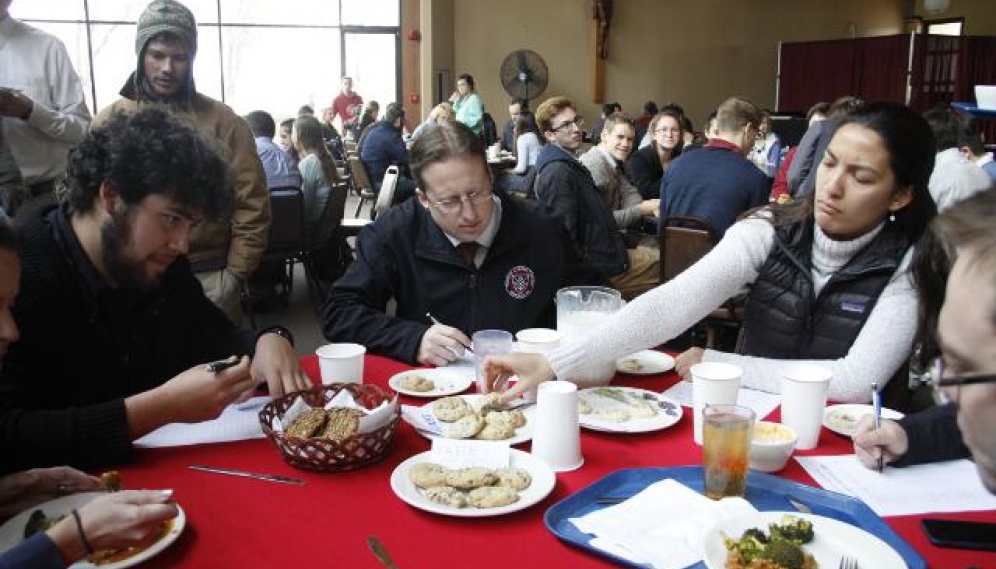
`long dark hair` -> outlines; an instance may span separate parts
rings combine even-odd
[[[908,205],[894,213],[896,227],[912,244],[917,241],[937,212],[935,203],[928,190],[928,182],[935,162],[934,137],[928,124],[919,114],[902,104],[884,101],[867,104],[851,114],[846,115],[837,128],[852,124],[860,125],[873,131],[880,137],[889,155],[889,164],[895,178],[897,187],[911,187],[912,199]],[[771,221],[776,227],[799,222],[813,216],[813,203],[815,196],[815,191],[805,199],[770,206]]]
[[[296,149],[302,160],[307,156],[313,154],[318,158],[326,182],[330,187],[340,180],[334,161],[324,142],[321,125],[313,116],[304,116],[295,120],[293,128]]]

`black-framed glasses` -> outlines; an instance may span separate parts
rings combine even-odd
[[[557,131],[565,129],[569,129],[573,125],[581,129],[584,123],[584,119],[582,115],[577,115],[572,119],[564,122],[558,126],[552,127],[551,131]]]
[[[429,204],[435,207],[441,212],[445,214],[452,215],[458,213],[462,208],[465,203],[475,206],[491,199],[494,193],[490,191],[473,192],[466,194],[459,198],[454,198],[437,201],[426,198]]]
[[[931,363],[930,368],[924,376],[923,381],[930,384],[933,390],[934,401],[940,404],[944,404],[949,403],[952,399],[943,388],[948,387],[958,387],[965,385],[996,382],[996,374],[980,374],[956,376],[945,376],[946,366],[943,357],[936,357]]]

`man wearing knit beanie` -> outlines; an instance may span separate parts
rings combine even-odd
[[[197,92],[193,81],[193,63],[197,48],[197,30],[195,18],[189,8],[174,0],[153,0],[138,19],[135,45],[137,57],[136,68],[120,92],[122,98],[100,112],[94,122],[95,126],[104,123],[116,112],[133,112],[142,105],[162,103],[172,113],[189,121],[207,138],[215,139],[228,165],[233,182],[233,201],[235,206],[230,218],[198,227],[192,234],[188,256],[208,296],[237,324],[244,324],[245,318],[240,300],[244,285],[257,266],[266,248],[270,219],[270,206],[263,168],[256,152],[253,134],[245,121],[224,104]]]

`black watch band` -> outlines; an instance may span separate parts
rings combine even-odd
[[[266,334],[275,334],[285,338],[293,347],[295,344],[293,334],[287,329],[279,325],[275,325],[263,329],[258,332],[256,336],[257,343],[260,337]]]

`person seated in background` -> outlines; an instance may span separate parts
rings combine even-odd
[[[776,176],[781,157],[782,143],[777,134],[772,131],[772,120],[769,111],[762,111],[762,117],[758,129],[758,133],[748,157],[765,176],[772,179]]]
[[[409,155],[402,136],[405,126],[405,111],[399,103],[391,103],[386,108],[383,119],[370,126],[361,138],[358,149],[360,158],[365,167],[375,193],[379,192],[388,167],[395,164],[399,171],[392,204],[396,204],[411,198],[415,193],[415,183],[409,176]]]
[[[517,118],[514,132],[516,164],[514,168],[500,172],[495,181],[496,189],[526,197],[531,197],[536,171],[535,167],[542,145],[538,128],[533,114],[528,111],[521,111]]]
[[[691,216],[700,218],[709,223],[718,238],[734,223],[739,215],[749,209],[768,203],[771,183],[746,157],[752,148],[762,117],[761,111],[749,101],[733,97],[723,102],[717,110],[716,127],[718,131],[700,151],[684,153],[674,161],[662,180],[661,189],[662,219],[672,216]]]
[[[798,150],[798,146],[793,146],[787,152],[781,162],[772,185],[769,201],[783,203],[792,200],[792,192],[788,183],[788,174],[792,163]],[[824,102],[820,102],[811,106],[807,113],[807,121],[810,127],[815,122],[824,120],[829,104]]]
[[[171,504],[171,491],[129,491],[105,494],[79,509],[76,517],[68,517],[45,531],[40,532],[0,554],[0,568],[29,567],[33,569],[62,568],[83,557],[91,546],[95,550],[125,547],[142,541],[159,528],[160,523],[177,515],[177,508]],[[102,489],[99,479],[68,467],[53,467],[17,472],[0,477],[0,521],[59,496]],[[9,345],[18,340],[19,332],[10,309],[19,291],[20,265],[16,250],[14,231],[6,221],[0,219],[0,370]]]
[[[916,294],[908,275],[910,250],[936,212],[927,187],[934,156],[931,130],[917,112],[897,103],[882,102],[848,116],[834,136],[818,170],[815,196],[760,209],[735,224],[707,255],[673,279],[630,302],[577,343],[544,355],[520,354],[489,358],[485,365],[491,388],[499,388],[510,375],[517,374],[520,381],[501,397],[504,401],[553,377],[569,379],[587,367],[659,345],[677,336],[730,298],[747,290],[746,317],[739,354],[693,348],[677,357],[676,372],[689,381],[691,366],[701,361],[729,362],[743,368],[742,386],[770,392],[780,391],[779,372],[787,360],[804,360],[827,367],[833,373],[827,398],[843,402],[867,402],[872,382],[906,389],[905,369],[915,333]]]
[[[443,102],[433,107],[425,121],[416,127],[412,133],[408,143],[409,146],[415,142],[426,130],[442,122],[454,120],[455,116],[452,106],[449,102]]]
[[[818,166],[823,159],[828,144],[837,128],[848,114],[857,110],[864,104],[863,100],[850,96],[843,96],[834,101],[830,106],[824,120],[811,121],[809,127],[799,143],[797,152],[787,175],[792,197],[806,196],[811,193],[815,186],[815,177]]]
[[[933,387],[938,406],[906,416],[898,421],[882,420],[880,428],[875,429],[873,417],[866,417],[858,424],[854,437],[854,450],[859,460],[869,468],[877,468],[881,462],[896,467],[969,457],[973,459],[984,487],[996,494],[996,285],[996,263],[992,252],[996,246],[996,190],[990,188],[953,205],[937,217],[931,225],[933,236],[944,250],[939,255],[947,261],[918,254],[917,285],[929,279],[947,280],[943,290],[931,297],[922,297],[921,327],[936,325],[936,345],[940,348],[925,378]],[[938,273],[939,265],[950,264],[950,275],[945,265]]]
[[[617,102],[609,102],[602,105],[600,118],[593,126],[588,135],[590,140],[593,144],[597,144],[600,139],[604,122],[607,117],[618,112],[622,113],[622,106]]]
[[[632,152],[634,141],[635,123],[631,116],[621,113],[616,113],[606,118],[599,143],[580,156],[579,160],[588,170],[597,188],[606,204],[612,211],[618,228],[624,231],[631,230],[642,231],[645,222],[655,219],[659,213],[660,199],[644,200],[639,191],[628,179],[624,171],[624,165]],[[635,242],[639,242],[639,236],[635,235]]]
[[[378,121],[378,117],[380,113],[380,106],[378,102],[371,100],[364,105],[362,111],[359,116],[354,122],[355,126],[354,133],[354,139],[358,144],[367,129]]]
[[[510,102],[508,108],[510,118],[503,127],[500,141],[502,149],[509,152],[515,152],[516,140],[517,138],[514,131],[519,115],[526,108],[523,100],[514,97]]]
[[[322,310],[321,324],[325,338],[335,342],[347,341],[364,344],[369,351],[409,363],[444,365],[462,355],[475,330],[500,329],[514,332],[525,328],[555,325],[554,295],[563,286],[603,283],[597,273],[582,264],[562,226],[523,204],[494,193],[482,141],[464,124],[453,121],[433,127],[416,142],[411,151],[411,167],[418,184],[417,198],[393,208],[362,229],[357,242],[356,258],[343,277],[335,283]],[[391,298],[398,304],[394,316],[384,312]],[[430,320],[430,312],[440,323]]]
[[[474,79],[470,74],[464,73],[459,76],[456,85],[456,90],[449,99],[455,113],[455,119],[471,128],[479,137],[482,132],[482,122],[485,111],[484,102],[476,91]]]
[[[649,128],[650,124],[659,112],[657,104],[653,101],[646,101],[643,107],[643,114],[635,119],[635,141],[642,141],[650,132]]]
[[[296,165],[290,155],[278,146],[273,140],[276,129],[275,123],[271,115],[265,111],[259,110],[250,113],[244,117],[253,132],[255,139],[256,148],[266,176],[268,188],[287,187],[300,187],[302,179]]]
[[[649,145],[634,152],[626,162],[626,172],[645,200],[658,199],[660,195],[660,187],[663,176],[675,158],[680,155],[684,147],[683,132],[680,115],[671,109],[664,109],[651,121],[648,132],[652,137]]]
[[[333,188],[340,180],[334,161],[324,142],[321,125],[314,117],[305,116],[295,120],[292,132],[292,139],[297,155],[301,157],[298,167],[302,182],[301,188],[304,200],[305,222],[305,234],[307,241],[314,242],[326,233],[320,225],[326,211],[328,202],[332,197]],[[340,200],[345,204],[345,193]],[[343,216],[340,209],[339,220]]]
[[[934,134],[937,153],[933,172],[929,184],[930,190],[939,211],[943,211],[948,207],[980,191],[991,188],[993,181],[975,162],[966,158],[960,148],[961,133],[967,128],[965,116],[957,111],[946,107],[928,111],[923,115]]]
[[[214,419],[227,406],[266,381],[273,396],[309,387],[286,330],[274,326],[259,333],[237,328],[205,295],[185,257],[193,227],[205,220],[220,218],[231,205],[227,168],[210,140],[201,137],[185,122],[157,106],[146,106],[129,115],[118,113],[90,132],[73,153],[67,173],[68,203],[25,209],[16,221],[21,268],[20,293],[11,310],[21,329],[20,340],[11,345],[0,375],[0,453],[5,471],[31,466],[66,464],[83,467],[125,461],[131,457],[132,441],[166,424]],[[203,369],[206,361],[239,356],[238,364],[215,374]]]
[[[987,173],[994,182],[996,182],[996,162],[993,157],[993,153],[985,150],[982,134],[979,130],[977,122],[972,116],[965,116],[963,127],[959,132],[959,140],[958,145],[962,154],[965,159],[973,162]]]
[[[583,117],[575,112],[573,103],[565,97],[554,97],[545,101],[537,108],[536,120],[546,141],[537,160],[537,171],[534,189],[537,199],[549,208],[550,213],[565,227],[586,262],[595,268],[627,299],[633,298],[656,285],[659,280],[659,250],[641,246],[628,249],[611,210],[604,200],[589,171],[575,156],[582,143]]]

